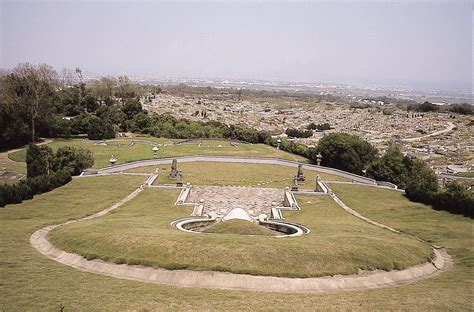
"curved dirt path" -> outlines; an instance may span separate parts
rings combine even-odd
[[[419,141],[419,140],[433,136],[439,135],[451,131],[456,127],[454,123],[448,122],[448,124],[446,128],[441,130],[436,131],[422,136],[410,138],[405,138],[401,139],[401,141],[408,142],[412,142]]]
[[[144,189],[140,187],[116,204],[93,215],[78,220],[70,221],[57,225],[47,226],[34,232],[30,237],[30,244],[42,254],[55,261],[82,271],[111,276],[116,278],[183,287],[192,287],[252,291],[291,292],[321,293],[326,292],[357,290],[363,290],[407,284],[434,276],[451,268],[454,263],[444,249],[433,248],[435,256],[433,261],[398,271],[373,271],[350,275],[343,275],[315,278],[293,278],[266,276],[259,276],[211,271],[174,270],[111,263],[98,260],[87,260],[82,256],[64,251],[53,246],[47,239],[48,233],[53,229],[63,225],[87,220],[100,217],[121,206],[132,199]],[[372,221],[374,225],[388,227]]]

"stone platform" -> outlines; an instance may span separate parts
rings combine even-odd
[[[284,196],[284,191],[279,189],[263,188],[231,186],[227,187],[213,186],[193,186],[190,191],[185,201],[185,204],[199,204],[201,199],[203,200],[202,204],[203,208],[202,214],[207,215],[211,213],[221,216],[226,215],[232,208],[243,208],[251,217],[257,217],[261,214],[265,214],[270,215],[272,207],[279,207],[283,206]]]

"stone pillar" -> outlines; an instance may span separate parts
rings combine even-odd
[[[303,168],[302,170],[303,165],[301,164],[298,165],[297,177],[297,181],[300,183],[304,182],[305,180],[305,178],[303,172]]]
[[[172,179],[176,179],[177,177],[177,172],[178,174],[177,167],[177,161],[178,160],[174,159],[172,161],[171,167],[171,171],[169,177]]]
[[[295,176],[293,180],[293,187],[292,185],[291,191],[298,191],[299,187],[298,186],[298,176]]]

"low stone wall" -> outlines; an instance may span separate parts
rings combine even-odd
[[[397,185],[387,181],[376,181],[377,185],[379,186],[383,186],[395,189],[398,189],[398,186]]]
[[[213,219],[215,220],[190,220],[189,222],[185,222],[181,223],[181,227],[189,231],[193,231],[195,232],[214,223],[217,220]]]
[[[259,224],[277,232],[283,233],[285,235],[278,235],[275,237],[291,237],[300,236],[304,233],[303,229],[302,229],[295,225],[283,222],[267,221],[259,220]]]

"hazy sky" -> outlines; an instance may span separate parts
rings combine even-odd
[[[0,63],[2,68],[10,68],[20,62],[47,63],[58,69],[78,66],[85,71],[100,74],[152,75],[162,77],[193,77],[230,78],[384,85],[394,85],[453,90],[470,90],[472,85],[473,23],[473,1],[419,2],[295,2],[249,1],[225,3],[221,1],[165,2],[126,2],[106,1],[102,2],[68,1],[45,2],[41,1],[1,1]]]

